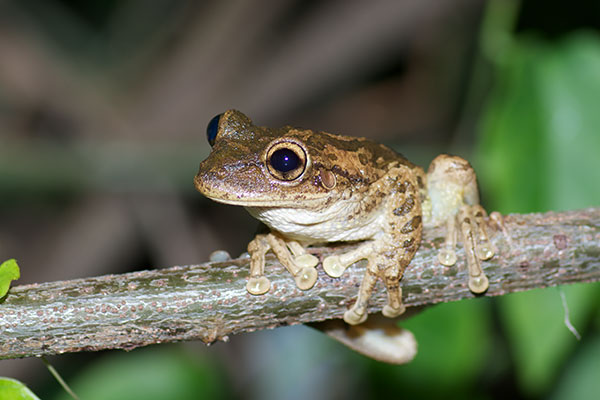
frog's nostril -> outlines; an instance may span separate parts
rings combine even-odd
[[[213,146],[218,132],[219,124],[220,119],[223,114],[219,114],[212,118],[209,123],[207,127],[207,138],[210,145]]]

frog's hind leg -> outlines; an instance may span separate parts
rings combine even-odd
[[[382,310],[383,315],[391,318],[396,317],[404,313],[405,307],[402,301],[402,290],[399,284],[405,269],[409,265],[419,246],[421,238],[422,226],[421,203],[417,200],[418,190],[415,180],[407,180],[399,186],[399,192],[405,194],[389,204],[386,219],[389,223],[385,228],[388,243],[378,252],[384,267],[382,277],[386,286],[388,298],[388,303]]]
[[[326,273],[332,277],[340,277],[347,268],[358,261],[364,259],[368,260],[367,267],[360,286],[358,296],[352,307],[346,311],[343,318],[345,322],[351,325],[356,325],[364,322],[367,318],[367,304],[379,276],[379,272],[376,254],[374,252],[374,243],[370,241],[356,248],[356,249],[340,255],[334,255],[326,257],[323,262],[323,267]]]
[[[484,219],[487,215],[484,209],[479,205],[470,206],[466,205],[460,208],[458,215],[458,219],[460,227],[460,233],[465,250],[469,275],[469,280],[468,284],[470,289],[473,293],[483,293],[488,289],[489,283],[487,278],[481,266],[481,260],[487,260],[493,257],[494,251],[490,243],[484,224]]]
[[[478,294],[485,292],[488,288],[489,284],[481,265],[481,260],[487,260],[493,257],[495,252],[487,234],[485,226],[485,219],[488,215],[483,208],[478,204],[474,205],[464,205],[460,208],[456,217],[449,217],[446,224],[447,228],[446,239],[445,245],[438,254],[438,259],[440,263],[447,266],[451,266],[455,264],[457,260],[455,249],[458,235],[462,242],[465,250],[467,265],[469,276],[468,286],[471,291]]]
[[[494,250],[487,234],[485,221],[487,214],[479,202],[479,196],[475,172],[467,161],[459,157],[444,155],[440,155],[432,162],[427,175],[428,194],[431,202],[433,224],[446,224],[446,239],[444,245],[438,254],[438,259],[441,264],[451,266],[458,262],[455,250],[458,238],[462,241],[466,255],[467,265],[469,272],[469,289],[475,293],[484,293],[488,287],[488,281],[481,266],[481,260],[487,260],[494,256]]]
[[[344,314],[344,320],[348,323],[353,325],[363,322],[366,318],[367,302],[371,295],[378,277],[382,278],[386,286],[388,298],[388,302],[381,312],[387,317],[395,317],[403,313],[405,309],[402,300],[402,292],[400,283],[404,270],[410,263],[420,243],[422,228],[421,206],[417,196],[417,186],[413,179],[399,181],[398,177],[411,176],[399,170],[395,180],[394,178],[389,183],[394,185],[398,195],[393,198],[386,206],[385,224],[383,228],[383,236],[373,241],[369,250],[367,269],[359,290],[359,294],[356,302],[351,309]]]
[[[373,291],[378,278],[382,278],[386,286],[388,298],[388,304],[385,305],[382,312],[386,317],[392,318],[401,315],[405,310],[402,300],[402,290],[400,286],[400,282],[405,268],[414,254],[414,251],[403,249],[404,254],[409,256],[398,260],[396,256],[397,249],[393,248],[381,253],[371,251],[370,255],[366,257],[364,255],[360,258],[367,258],[368,264],[362,281],[359,290],[358,296],[354,304],[344,315],[344,320],[349,324],[354,325],[359,324],[365,321],[367,317],[367,305]],[[360,253],[360,251],[352,254],[357,258]],[[362,249],[362,254],[366,253],[366,249]],[[414,244],[414,240],[409,242]]]
[[[400,285],[400,281],[406,268],[414,256],[419,245],[421,236],[421,219],[417,216],[404,225],[403,230],[406,231],[406,227],[410,227],[409,232],[401,233],[396,236],[402,244],[401,248],[383,252],[383,257],[393,252],[395,256],[391,265],[389,260],[386,261],[387,268],[384,269],[382,278],[386,286],[388,298],[388,302],[382,310],[383,315],[390,318],[397,317],[405,312],[405,307],[402,300],[402,289]]]
[[[471,291],[478,294],[485,292],[488,288],[489,284],[481,265],[481,261],[491,259],[495,252],[493,247],[489,239],[485,226],[485,219],[488,215],[483,208],[478,204],[474,205],[464,205],[460,208],[456,217],[449,217],[446,222],[447,230],[445,244],[438,254],[438,260],[442,265],[449,266],[453,266],[457,262],[457,258],[455,250],[457,239],[459,235],[464,247],[469,275],[469,280],[468,284]]]

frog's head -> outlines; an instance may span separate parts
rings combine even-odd
[[[279,129],[272,129],[253,125],[251,120],[239,111],[230,110],[213,118],[208,125],[207,138],[212,147],[210,155],[200,164],[199,171],[195,178],[195,186],[203,194],[209,198],[222,203],[252,207],[281,207],[304,208],[314,207],[329,198],[335,197],[349,185],[348,179],[338,179],[334,165],[335,155],[327,156],[327,149],[337,146],[329,146],[329,141],[337,136],[305,130],[301,130],[287,126]]]

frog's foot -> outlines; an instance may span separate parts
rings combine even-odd
[[[468,284],[471,291],[478,294],[487,291],[489,284],[488,280],[485,275],[481,266],[481,261],[491,259],[495,252],[488,236],[485,224],[485,218],[488,216],[482,206],[478,205],[464,205],[460,208],[456,218],[449,218],[447,222],[447,229],[446,238],[444,246],[438,253],[438,261],[445,266],[452,266],[457,262],[457,258],[455,250],[457,239],[459,235],[465,249],[469,278]]]
[[[305,249],[297,242],[293,241],[286,241],[272,234],[267,234],[266,238],[273,252],[281,263],[293,276],[298,288],[302,290],[307,290],[313,287],[316,283],[318,274],[316,268],[319,260],[316,256],[306,253]]]
[[[345,312],[343,318],[345,322],[351,325],[357,325],[362,323],[366,321],[367,317],[366,309],[362,308],[354,307],[354,306]]]
[[[513,244],[512,239],[505,224],[504,220],[504,216],[498,211],[490,212],[489,218],[503,234],[503,236],[507,243],[509,248],[513,249]]]
[[[384,281],[386,286],[388,297],[388,303],[383,307],[382,312],[383,315],[389,318],[394,318],[404,313],[406,309],[402,301],[402,290],[399,284],[402,274],[402,269],[397,266],[393,266],[385,270]]]
[[[487,260],[493,257],[494,253],[494,249],[488,237],[485,225],[485,218],[488,216],[482,206],[478,205],[465,205],[460,208],[457,218],[459,226],[458,230],[464,246],[469,274],[469,280],[468,284],[471,291],[478,294],[485,292],[489,286],[489,282],[481,266],[481,260]]]
[[[495,252],[493,246],[490,241],[485,226],[485,218],[487,218],[487,212],[478,204],[473,206],[465,205],[459,210],[458,217],[461,235],[466,254],[468,270],[469,270],[469,287],[472,292],[479,294],[485,292],[489,286],[489,282],[481,266],[481,260],[488,260],[492,258]]]
[[[254,295],[260,295],[269,291],[271,285],[269,279],[264,276],[265,253],[271,248],[267,239],[267,235],[259,234],[248,245],[248,251],[251,257],[250,264],[250,277],[246,285],[246,288],[248,292]]]
[[[367,318],[367,303],[373,291],[377,278],[377,273],[372,269],[376,268],[373,262],[370,259],[359,289],[359,293],[356,301],[352,307],[344,313],[344,317],[343,318],[345,322],[351,325],[356,325],[364,322]]]
[[[314,268],[318,265],[319,259],[315,256],[311,254],[306,253],[301,255],[294,257],[294,263],[301,268]]]
[[[302,290],[307,290],[311,288],[315,285],[318,276],[316,268],[320,260],[315,256],[306,252],[304,248],[298,243],[293,241],[287,243],[293,255],[293,263],[298,269],[293,274],[297,286]]]
[[[383,315],[389,318],[394,318],[399,316],[403,314],[406,310],[405,306],[401,303],[400,306],[394,307],[388,304],[383,307],[382,312]]]
[[[348,266],[341,263],[340,256],[336,255],[332,255],[325,258],[323,262],[323,269],[328,275],[332,277],[337,278],[341,276]]]
[[[365,243],[356,249],[340,255],[334,255],[326,257],[323,262],[323,270],[330,276],[336,278],[340,277],[347,268],[358,261],[366,258],[372,253],[373,249],[372,243]]]
[[[315,285],[318,276],[316,268],[312,267],[303,267],[294,275],[294,279],[298,288],[302,290],[307,290],[311,288]]]
[[[443,247],[445,248],[440,249],[437,256],[439,262],[443,265],[448,266],[452,266],[456,264],[457,260],[457,256],[454,248],[447,247]]]
[[[455,265],[457,261],[457,256],[455,250],[457,239],[456,217],[449,217],[446,222],[446,233],[445,242],[443,246],[439,251],[437,255],[438,261],[443,265],[447,266],[451,266]]]

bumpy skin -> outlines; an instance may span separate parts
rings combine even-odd
[[[247,288],[250,293],[260,295],[269,291],[270,283],[264,274],[264,257],[266,252],[273,251],[281,262],[291,273],[300,289],[308,290],[316,283],[318,259],[305,251],[305,247],[312,244],[342,241],[365,241],[357,249],[348,253],[329,257],[323,261],[323,267],[330,276],[340,277],[348,266],[363,258],[369,261],[355,304],[344,314],[344,320],[351,324],[359,324],[367,318],[367,304],[377,279],[383,279],[388,293],[388,303],[382,311],[385,316],[394,317],[403,313],[402,294],[399,282],[420,244],[422,229],[436,225],[445,225],[447,229],[446,243],[437,257],[443,265],[453,265],[456,261],[455,247],[458,237],[464,243],[470,275],[469,286],[476,293],[487,291],[487,280],[481,268],[480,260],[490,258],[493,253],[486,234],[484,220],[487,216],[479,203],[476,176],[468,162],[458,157],[440,155],[433,161],[427,173],[391,149],[363,138],[354,138],[295,128],[288,126],[278,129],[255,126],[250,119],[238,111],[230,110],[221,115],[216,128],[212,153],[201,164],[194,181],[197,189],[206,196],[218,202],[243,206],[254,216],[270,227],[272,233],[259,235],[247,245],[251,258],[251,270]],[[279,170],[272,160],[276,152],[282,149],[295,153],[297,162],[292,170]]]

